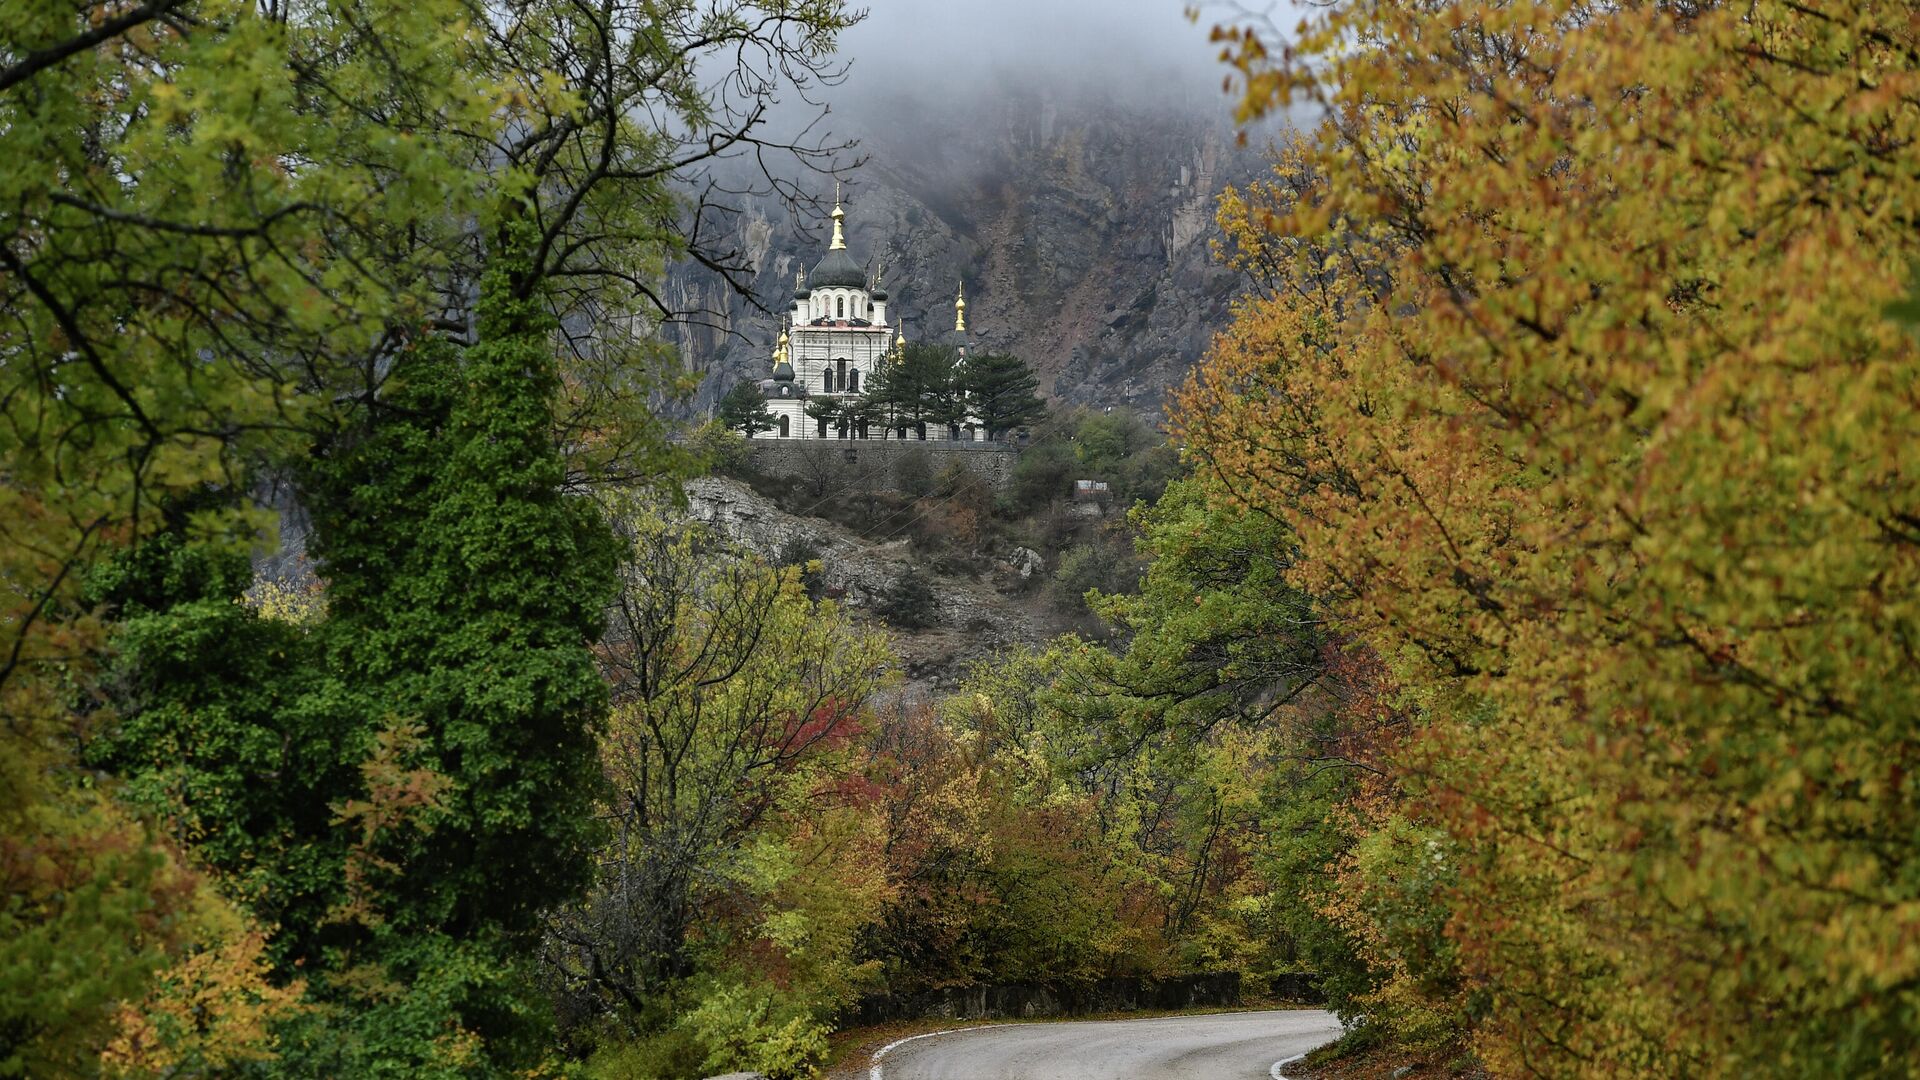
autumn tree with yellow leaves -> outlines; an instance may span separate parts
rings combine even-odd
[[[1418,835],[1444,871],[1438,922],[1461,978],[1379,989],[1380,1016],[1409,1001],[1470,1026],[1477,1054],[1497,1076],[1910,1075],[1920,1015],[1920,673],[1920,346],[1892,309],[1906,297],[1920,243],[1920,21],[1907,3],[1354,2],[1312,14],[1284,54],[1260,27],[1217,31],[1239,79],[1241,119],[1312,104],[1325,120],[1278,156],[1273,176],[1222,198],[1229,257],[1261,284],[1180,396],[1176,422],[1190,454],[1232,500],[1284,515],[1302,547],[1293,575],[1387,661],[1420,720],[1393,760],[1404,796],[1360,848]]]

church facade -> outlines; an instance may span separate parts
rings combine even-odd
[[[900,439],[949,442],[984,441],[985,432],[973,416],[954,424],[890,423],[859,408],[875,377],[906,351],[905,330],[890,316],[888,292],[849,253],[844,236],[844,211],[836,199],[829,250],[809,271],[800,273],[773,352],[771,375],[758,383],[774,427],[754,434],[755,439]],[[954,341],[958,358],[964,359],[966,347],[964,291],[956,296]]]

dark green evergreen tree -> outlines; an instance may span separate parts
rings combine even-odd
[[[775,425],[763,395],[753,382],[743,380],[735,383],[721,399],[717,408],[717,416],[727,428],[740,431],[750,439],[759,432],[771,430]]]
[[[889,624],[906,629],[924,629],[935,625],[939,622],[938,596],[931,582],[917,567],[909,566],[894,581],[878,606],[878,612]]]
[[[1035,393],[1038,387],[1038,377],[1024,361],[1010,354],[982,353],[967,357],[956,376],[956,381],[964,400],[967,412],[980,421],[989,439],[999,439],[1014,429],[1038,422],[1046,416],[1046,406]]]
[[[405,880],[394,882],[399,908],[425,926],[529,933],[538,907],[584,880],[594,765],[591,731],[605,694],[589,654],[613,588],[614,540],[590,501],[562,496],[563,463],[550,435],[556,380],[546,335],[550,324],[536,300],[516,298],[502,280],[481,307],[481,343],[462,352],[435,341],[403,355],[391,404],[323,449],[305,484],[316,532],[311,549],[330,585],[326,640],[334,670],[351,672],[370,712],[419,722],[426,734],[420,761],[454,782],[445,818],[404,852]]]
[[[89,756],[125,777],[131,797],[177,819],[199,848],[278,929],[272,953],[285,977],[301,976],[323,1009],[304,1014],[281,1039],[284,1075],[438,1075],[428,1063],[450,1031],[484,1032],[487,1061],[504,1069],[538,1059],[547,1031],[531,960],[541,910],[583,888],[597,834],[592,808],[600,776],[592,733],[604,710],[605,690],[590,654],[613,590],[616,540],[591,501],[563,494],[564,464],[553,436],[556,377],[547,308],[504,270],[484,280],[478,344],[464,349],[432,337],[398,350],[381,398],[315,447],[297,481],[312,527],[308,549],[327,584],[325,615],[307,627],[262,617],[236,601],[251,572],[243,554],[185,540],[186,526],[134,551],[99,576],[95,595],[118,616],[117,726],[102,734]]]
[[[882,364],[870,380],[867,400],[876,415],[882,415],[896,432],[904,426],[908,438],[921,437],[923,425],[944,425],[958,423],[966,413],[964,399],[955,382],[956,353],[951,349],[937,344],[916,343],[907,345],[901,355]]]
[[[845,413],[842,402],[837,399],[823,398],[809,399],[803,410],[819,426],[817,430],[830,435],[837,424]]]

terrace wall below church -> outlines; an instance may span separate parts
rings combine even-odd
[[[760,473],[816,485],[823,477],[833,477],[836,486],[897,490],[896,466],[902,457],[916,453],[925,454],[931,463],[931,475],[936,476],[957,463],[997,491],[1005,490],[1019,457],[1019,447],[1010,443],[859,439],[759,439],[751,440],[752,466]]]

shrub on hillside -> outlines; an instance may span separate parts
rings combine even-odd
[[[819,600],[824,592],[824,577],[821,561],[823,553],[819,545],[803,534],[793,534],[783,541],[775,556],[774,564],[782,568],[798,568],[802,586],[811,600]]]
[[[932,584],[920,570],[910,566],[896,579],[876,609],[883,619],[894,626],[905,629],[924,629],[938,624],[938,599]]]
[[[1059,560],[1050,588],[1051,599],[1056,607],[1064,613],[1077,616],[1088,616],[1093,613],[1085,601],[1088,591],[1113,594],[1137,592],[1141,568],[1139,560],[1131,549],[1131,540],[1123,534],[1105,531],[1089,541],[1069,547]]]
[[[695,429],[690,438],[690,446],[700,466],[710,473],[746,480],[752,471],[752,458],[749,439],[715,420]]]
[[[1069,497],[1077,466],[1070,447],[1056,441],[1038,441],[1023,451],[1014,469],[1004,497],[1006,508],[1015,514],[1028,513]]]
[[[905,494],[917,497],[927,496],[933,489],[934,474],[931,457],[924,449],[913,447],[901,454],[893,464],[893,479],[898,489]]]

